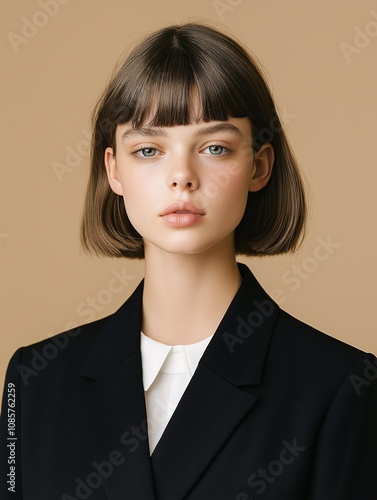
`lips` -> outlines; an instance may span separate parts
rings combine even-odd
[[[205,214],[203,210],[200,209],[193,204],[188,202],[174,202],[165,209],[160,215],[165,224],[177,230],[184,229],[201,223]]]
[[[195,206],[194,204],[187,202],[181,203],[183,202],[175,202],[169,206],[161,213],[161,217],[170,214],[190,214],[204,215],[204,212]]]

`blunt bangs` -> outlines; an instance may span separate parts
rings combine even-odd
[[[146,37],[115,70],[93,113],[91,168],[81,226],[81,241],[85,250],[96,255],[119,257],[144,258],[144,240],[133,227],[126,213],[123,198],[112,191],[108,182],[104,160],[105,149],[110,146],[116,151],[115,133],[118,125],[129,123],[134,129],[143,126],[165,127],[212,121],[226,121],[229,117],[240,118],[248,117],[251,123],[253,151],[258,151],[263,144],[270,143],[275,151],[275,162],[269,183],[259,192],[249,193],[245,213],[235,232],[235,253],[250,256],[274,255],[294,251],[304,237],[307,216],[306,201],[301,174],[276,110],[274,102],[260,66],[252,55],[235,40],[211,27],[194,22],[163,28]]]
[[[97,125],[108,138],[109,145],[115,147],[114,139],[116,126],[128,123],[137,128],[143,125],[162,127],[185,125],[200,121],[224,121],[231,117],[240,118],[249,116],[255,130],[268,125],[272,117],[262,111],[266,100],[274,107],[267,92],[260,103],[255,102],[255,95],[260,93],[260,89],[254,88],[255,76],[251,70],[256,64],[245,51],[232,40],[215,31],[206,34],[199,25],[185,25],[181,27],[172,27],[166,28],[148,38],[145,43],[137,47],[120,68],[108,90],[108,99],[105,99],[98,111]],[[194,93],[199,99],[199,116],[192,116],[192,103]]]

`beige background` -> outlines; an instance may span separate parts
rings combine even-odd
[[[1,306],[1,332],[0,379],[1,387],[8,359],[18,347],[32,343],[76,325],[107,315],[120,306],[134,289],[143,276],[143,261],[89,258],[79,249],[78,228],[88,172],[88,139],[90,111],[120,54],[143,35],[161,26],[190,19],[212,21],[228,30],[249,46],[263,63],[294,148],[310,187],[311,222],[306,243],[297,255],[265,259],[238,259],[249,265],[265,288],[289,312],[315,327],[364,350],[377,353],[376,316],[377,248],[376,221],[377,195],[376,85],[377,75],[377,5],[375,1],[325,0],[314,2],[295,0],[276,1],[228,0],[221,1],[131,0],[126,1],[54,0],[3,0],[1,17],[2,105],[0,214]],[[109,282],[117,273],[124,276],[121,292],[115,294],[108,290]],[[54,169],[58,164],[65,169],[59,179]],[[43,4],[49,4],[49,14],[41,14]],[[368,36],[354,37],[366,29]],[[323,246],[323,241],[330,241],[332,247]],[[29,21],[40,25],[34,30]],[[228,9],[221,16],[220,7]]]

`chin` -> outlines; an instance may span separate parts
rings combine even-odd
[[[189,247],[186,245],[182,246],[173,246],[169,248],[161,248],[168,253],[178,255],[194,255],[202,253],[206,251],[208,249],[203,247],[191,246]]]
[[[203,242],[195,244],[192,241],[189,243],[177,245],[171,245],[169,246],[165,245],[161,248],[165,251],[171,254],[179,255],[195,255],[204,254],[208,252],[212,253],[216,250],[216,246],[218,242],[205,244]]]

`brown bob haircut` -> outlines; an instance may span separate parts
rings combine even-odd
[[[108,182],[104,161],[104,150],[110,146],[115,150],[115,133],[118,125],[128,123],[137,128],[148,122],[148,126],[165,127],[190,124],[190,104],[193,88],[198,92],[202,121],[249,117],[252,128],[252,147],[256,153],[264,143],[271,143],[276,154],[271,177],[267,185],[259,191],[249,193],[244,216],[235,230],[235,253],[250,256],[274,255],[294,251],[303,238],[306,219],[306,204],[303,185],[299,170],[276,110],[273,99],[258,64],[239,43],[214,28],[202,24],[189,23],[162,28],[146,37],[117,68],[94,110],[90,176],[87,189],[81,228],[81,241],[85,250],[97,255],[117,257],[144,258],[144,240],[131,224],[126,212],[123,198],[112,191]]]

